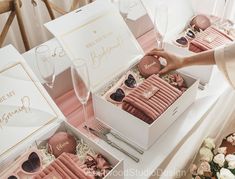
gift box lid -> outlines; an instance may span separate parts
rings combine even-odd
[[[132,34],[115,6],[107,0],[98,0],[92,3],[91,3],[86,6],[60,17],[44,25],[54,34],[54,35],[60,42],[62,46],[72,61],[78,58],[84,59],[87,64],[90,78],[91,90],[94,91],[115,76],[126,69],[132,64],[134,63],[143,56],[143,51],[137,41]]]
[[[1,49],[0,50],[0,57],[1,61],[0,66],[0,81],[1,85],[0,92],[0,139],[1,143],[0,148],[0,162],[9,156],[13,152],[20,149],[23,145],[31,141],[33,136],[39,134],[42,130],[46,130],[56,123],[61,122],[64,117],[60,110],[56,106],[30,68],[26,63],[21,55],[17,51],[13,46],[10,45]]]

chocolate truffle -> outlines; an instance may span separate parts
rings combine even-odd
[[[76,142],[75,138],[71,135],[65,132],[58,132],[51,137],[48,142],[49,149],[49,153],[53,154],[56,157],[60,156],[63,152],[75,154],[76,152]]]
[[[156,58],[152,56],[144,56],[139,63],[138,66],[139,71],[142,76],[146,78],[152,75],[153,74],[158,74],[161,68],[161,66],[160,61]]]
[[[211,24],[210,20],[206,15],[200,14],[196,16],[191,20],[190,25],[202,30],[204,30],[208,28],[208,27],[212,25]]]

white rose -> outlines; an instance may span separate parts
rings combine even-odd
[[[223,168],[221,169],[219,174],[217,174],[217,177],[220,179],[235,179],[235,177],[231,171],[227,169]]]
[[[231,169],[235,169],[235,161],[230,161],[228,164],[228,168]]]
[[[197,166],[195,164],[191,164],[193,165],[190,165],[190,172],[192,175],[196,175],[197,173]]]
[[[213,160],[213,161],[221,167],[223,166],[225,161],[225,157],[224,154],[219,154],[215,156]]]
[[[205,147],[202,147],[199,152],[200,156],[199,154],[200,157],[200,160],[203,161],[207,161],[208,162],[212,161],[213,158],[213,154],[211,150]]]
[[[213,149],[215,148],[215,144],[213,139],[211,138],[206,138],[204,141],[204,146],[212,150]]]
[[[210,166],[208,162],[202,162],[198,168],[197,170],[197,174],[200,175],[204,175],[204,172],[211,172],[211,170]]]
[[[232,136],[228,136],[230,137],[227,137],[227,141],[230,143],[233,143],[234,141]]]
[[[230,154],[226,156],[225,159],[227,162],[235,161],[235,155]]]
[[[221,147],[217,149],[217,151],[218,153],[226,155],[227,151],[227,147]]]
[[[232,144],[233,145],[235,145],[235,136],[233,135],[231,136],[233,141]]]

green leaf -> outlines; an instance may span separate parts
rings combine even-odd
[[[235,169],[229,169],[234,175],[235,175]]]
[[[216,176],[216,173],[220,171],[221,167],[217,164],[212,161],[209,163],[211,168],[211,172],[213,173],[213,176]]]

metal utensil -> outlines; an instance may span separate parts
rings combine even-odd
[[[138,163],[139,161],[139,159],[122,148],[115,143],[108,139],[108,137],[100,132],[99,132],[92,128],[89,128],[90,132],[106,142],[110,145],[126,155],[132,159],[136,162]],[[84,127],[88,128],[87,126]]]
[[[197,87],[201,90],[204,90],[206,85],[205,83],[201,82],[199,82],[199,86]]]
[[[123,142],[132,148],[139,153],[142,154],[144,153],[144,151],[133,145],[126,140],[122,138],[122,137],[115,133],[111,131],[111,129],[105,126],[100,122],[95,122],[95,125],[94,123],[93,128],[98,131],[105,135],[110,134],[112,135],[117,139]]]

